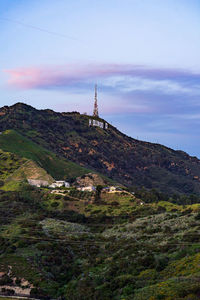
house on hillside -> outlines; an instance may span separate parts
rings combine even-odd
[[[70,184],[68,182],[64,181],[56,181],[54,182],[50,185],[48,186],[51,188],[66,187],[66,188],[70,187]]]
[[[104,192],[111,193],[119,192],[122,192],[124,190],[122,188],[114,186],[107,186],[109,187],[105,187],[101,190]]]
[[[92,192],[96,190],[97,189],[93,186],[87,186],[85,187],[78,187],[77,190],[82,191],[87,191]]]
[[[110,192],[115,192],[116,191],[116,187],[114,186],[110,186],[109,191]]]
[[[42,180],[28,179],[27,179],[29,184],[33,186],[39,187],[44,186],[48,186],[49,185],[48,181]]]

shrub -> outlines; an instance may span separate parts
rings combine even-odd
[[[16,279],[15,283],[19,286],[21,283],[21,279],[20,278],[16,278]]]
[[[54,208],[59,206],[59,202],[55,201],[51,203],[51,207],[55,207]]]
[[[8,285],[13,283],[13,281],[8,275],[4,275],[0,280],[0,285]]]
[[[168,257],[167,257],[163,255],[158,255],[160,256],[155,257],[156,265],[155,267],[156,271],[162,271],[167,265],[168,263],[168,259],[169,261]]]
[[[109,204],[112,206],[118,206],[119,204],[120,203],[116,201],[113,201]]]
[[[200,212],[195,216],[195,220],[200,220]]]

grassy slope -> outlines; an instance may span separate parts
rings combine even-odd
[[[198,282],[194,280],[199,278],[199,269],[200,257],[198,253],[200,248],[200,240],[198,232],[200,221],[195,207],[191,206],[176,206],[177,211],[173,213],[173,207],[166,212],[158,213],[160,204],[148,204],[140,205],[140,200],[129,194],[103,195],[102,199],[108,203],[91,204],[86,207],[82,201],[74,201],[51,194],[40,194],[40,191],[31,191],[21,192],[20,197],[16,198],[13,193],[0,195],[0,216],[5,215],[5,211],[13,214],[13,219],[4,220],[4,224],[0,229],[0,237],[4,238],[2,242],[2,254],[0,258],[0,271],[6,271],[8,265],[13,265],[13,274],[21,278],[25,278],[42,289],[53,298],[57,299],[60,294],[66,295],[66,299],[83,299],[92,300],[95,294],[96,299],[133,300],[150,300],[198,299]],[[74,215],[69,210],[74,206],[75,210],[88,218],[84,225],[80,214],[73,220],[68,217]],[[56,211],[53,205],[47,206],[47,201],[51,204],[56,201],[63,204]],[[16,199],[16,206],[7,209]],[[30,260],[33,264],[30,270]],[[193,209],[190,213],[187,208]],[[40,295],[39,299],[45,299]],[[12,195],[13,199],[8,200]],[[27,211],[23,215],[22,211]],[[126,215],[126,219],[121,218]]]
[[[89,170],[85,169],[74,163],[58,157],[53,153],[47,150],[26,138],[21,135],[13,130],[7,130],[0,135],[0,149],[10,152],[14,153],[22,157],[35,161],[40,167],[45,169],[53,178],[57,179],[61,179],[65,178],[67,179],[75,177],[80,176],[89,172]]]
[[[1,190],[11,191],[15,191],[21,189],[21,185],[29,179],[47,181],[50,185],[54,180],[44,169],[39,167],[36,163],[31,160],[26,160],[21,166],[6,178],[4,186],[2,186]]]
[[[155,188],[165,193],[171,194],[178,193],[193,193],[200,194],[200,160],[181,151],[177,151],[160,145],[136,140],[126,136],[110,125],[108,130],[103,130],[97,127],[88,127],[88,116],[81,115],[77,113],[59,113],[49,110],[37,110],[20,102],[12,106],[0,108],[0,131],[14,129],[19,133],[48,150],[62,157],[100,173],[111,178],[116,181],[129,186],[136,186],[150,188]]]
[[[14,173],[9,176],[7,180],[12,179],[10,180],[21,181],[25,179],[42,180],[50,182],[53,182],[53,178],[43,169],[39,167],[38,167],[36,163],[30,160],[27,160],[24,164],[20,166],[21,167],[14,172]]]
[[[0,180],[5,181],[7,177],[18,169],[21,165],[21,164],[25,163],[26,159],[23,159],[19,157],[18,156],[13,154],[14,153],[5,152],[0,149]]]

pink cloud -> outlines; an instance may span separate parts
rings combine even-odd
[[[73,84],[97,77],[105,77],[114,74],[121,73],[122,71],[119,65],[113,65],[103,66],[105,65],[98,66],[86,65],[82,66],[72,65],[68,65],[64,66],[48,67],[28,68],[16,69],[4,70],[10,77],[7,83],[12,86],[24,89],[45,88],[51,87],[72,85]]]
[[[86,86],[92,83],[104,81],[106,87],[112,87],[111,79],[116,78],[118,79],[118,84],[124,84],[124,80],[120,78],[140,78],[161,81],[165,81],[170,80],[174,82],[180,82],[185,85],[193,83],[194,85],[199,83],[200,77],[200,73],[195,73],[188,71],[176,69],[169,69],[149,68],[144,66],[112,64],[90,65],[83,65],[70,64],[63,66],[58,66],[50,67],[46,66],[40,67],[30,67],[25,68],[4,70],[9,76],[8,85],[22,89],[46,89],[57,88],[76,87],[79,85]]]

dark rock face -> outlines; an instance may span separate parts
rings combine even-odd
[[[107,131],[97,127],[88,127],[89,117],[76,112],[70,113],[57,113],[51,110],[38,110],[22,103],[18,103],[10,107],[4,107],[0,109],[0,131],[8,129],[14,129],[30,139],[64,157],[103,174],[123,184],[130,186],[143,186],[147,188],[156,188],[164,192],[171,193],[196,193],[200,194],[200,162],[196,157],[192,157],[182,151],[176,151],[161,145],[136,140],[125,135],[109,124]]]

